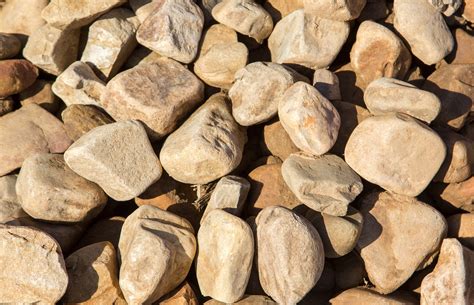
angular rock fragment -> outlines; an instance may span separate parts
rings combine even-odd
[[[366,4],[367,0],[303,0],[305,12],[306,11],[311,14],[324,18],[340,21],[347,21],[352,20],[358,18],[362,10]]]
[[[0,61],[0,98],[7,97],[11,95],[19,93],[33,84],[38,76],[38,70],[33,64],[26,60],[18,59],[13,59],[11,60],[6,60]]]
[[[341,94],[339,84],[339,80],[336,74],[326,69],[318,69],[314,72],[313,81],[313,86],[325,97],[329,100],[341,100]]]
[[[40,106],[44,109],[51,113],[54,113],[58,110],[60,101],[53,92],[52,87],[53,82],[41,79],[37,79],[31,86],[19,93],[19,99],[22,106],[30,104],[36,104]]]
[[[9,0],[4,6],[0,8],[0,32],[4,33],[17,34],[23,45],[32,33],[45,24],[45,20],[41,19],[41,11],[48,5],[49,1],[47,0]]]
[[[467,180],[459,183],[452,183],[447,185],[442,183],[434,183],[429,186],[428,190],[430,195],[436,202],[442,206],[446,207],[449,213],[453,213],[458,212],[458,208],[459,209],[470,212],[474,211],[474,177],[472,177]]]
[[[428,2],[440,12],[441,12],[446,16],[450,16],[454,14],[461,6],[464,2],[461,0],[428,0]]]
[[[19,39],[15,36],[10,34],[2,33],[0,33],[0,60],[7,59],[11,58],[15,56],[20,52],[21,48],[21,43]]]
[[[466,213],[464,214],[456,214],[451,216],[447,218],[448,226],[448,237],[456,238],[465,246],[474,251],[474,213]]]
[[[115,121],[109,116],[101,109],[93,105],[88,105],[72,104],[65,109],[61,114],[61,117],[64,123],[64,127],[68,136],[74,141],[75,141],[88,132],[96,127],[112,123]]]
[[[368,288],[362,287],[358,287],[346,290],[339,294],[335,297],[330,300],[331,305],[345,305],[349,304],[354,305],[376,304],[399,305],[417,305],[418,301],[415,297],[406,292],[400,291],[395,292],[387,295],[380,294],[373,290]]]
[[[18,219],[24,217],[29,217],[28,216],[23,210],[18,202],[14,202],[2,199],[0,199],[0,224],[16,224],[17,220]]]

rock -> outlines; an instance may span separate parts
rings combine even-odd
[[[367,277],[367,272],[366,274],[364,263],[360,256],[354,251],[353,251],[348,254],[344,256],[334,259],[333,263],[335,275],[335,285],[338,290],[343,290],[355,287],[364,284],[364,281]]]
[[[25,106],[29,104],[36,104],[40,106],[44,109],[51,113],[54,113],[58,110],[60,102],[53,92],[52,87],[52,83],[53,82],[41,79],[37,79],[31,86],[19,93],[19,99],[22,106]]]
[[[394,24],[395,28],[408,43],[412,53],[424,63],[430,65],[437,63],[452,51],[454,46],[454,40],[451,33],[442,16],[427,0],[395,0],[393,10],[395,15]]]
[[[13,112],[0,117],[0,177],[20,167],[26,158],[37,153],[62,153],[70,146],[71,141],[67,136],[62,123],[56,118],[38,105],[32,104],[23,107]]]
[[[66,68],[76,60],[78,52],[80,31],[78,30],[60,30],[48,24],[46,24],[31,34],[25,47],[23,50],[23,56],[27,59],[31,61],[34,65],[50,74],[57,76],[63,72]]]
[[[260,281],[265,292],[279,304],[296,304],[314,287],[321,275],[324,265],[324,250],[319,234],[309,221],[285,208],[278,206],[273,206],[262,210],[256,218],[257,230],[258,260],[258,266]]]
[[[367,107],[370,112],[375,115],[397,112],[408,114],[413,117],[423,121],[429,124],[437,117],[441,109],[441,103],[437,96],[431,92],[419,89],[409,83],[392,78],[387,78],[383,77],[376,80],[369,84],[364,93],[364,100]]]
[[[448,226],[448,237],[455,238],[459,240],[463,245],[471,249],[474,249],[474,213],[467,213],[465,214],[456,214],[451,216],[447,218]]]
[[[216,21],[229,27],[242,34],[250,37],[254,39],[259,43],[262,43],[264,39],[269,37],[273,29],[273,22],[269,13],[257,3],[251,0],[223,0],[214,6],[212,10],[212,15]]]
[[[192,227],[187,221],[180,217],[152,206],[146,205],[140,207],[127,217],[121,233],[119,245],[119,258],[121,262],[119,283],[128,304],[135,304],[152,303],[178,286],[185,278],[190,269],[196,250],[196,242]]]
[[[65,109],[61,114],[61,115],[67,135],[74,141],[78,140],[82,136],[91,130],[99,126],[110,124],[114,122],[114,120],[98,107],[91,105],[72,104]]]
[[[204,16],[200,8],[191,0],[163,0],[153,4],[153,10],[147,18],[142,23],[137,32],[137,39],[140,44],[162,55],[184,63],[190,63],[196,57],[204,23]]]
[[[197,278],[201,292],[205,296],[209,296],[219,301],[226,303],[233,303],[239,301],[244,295],[250,275],[254,253],[254,241],[252,231],[247,223],[239,218],[223,210],[217,209],[208,213],[201,225],[198,234],[199,251],[196,262],[196,270]]]
[[[28,217],[28,215],[22,210],[21,206],[18,202],[14,202],[2,199],[0,199],[0,224],[12,224],[17,221],[17,219],[24,217]]]
[[[431,263],[438,251],[441,243],[447,232],[447,226],[444,217],[434,208],[411,197],[393,194],[386,192],[374,192],[363,198],[361,202],[361,212],[364,218],[364,223],[361,235],[358,242],[357,247],[363,260],[370,280],[375,286],[375,290],[381,293],[386,294],[393,292],[409,279],[414,272],[424,268]]]
[[[288,135],[284,128],[279,120],[276,120],[271,123],[264,126],[263,133],[263,149],[267,151],[274,156],[275,156],[284,161],[288,156],[299,151],[299,150]]]
[[[132,11],[122,8],[117,8],[105,14],[92,24],[89,28],[86,46],[82,54],[81,61],[90,65],[101,79],[109,79],[116,74],[137,45],[135,34],[139,25],[139,21]]]
[[[383,295],[371,289],[364,287],[358,287],[346,290],[339,294],[335,297],[330,300],[331,305],[343,305],[350,304],[354,305],[375,304],[398,305],[417,305],[418,303],[417,299],[413,296],[406,292],[402,291],[397,291],[393,293],[387,295]]]
[[[282,19],[277,23],[268,41],[268,46],[271,52],[272,61],[277,63],[294,64],[314,69],[326,68],[332,63],[338,54],[349,35],[349,23],[321,18],[315,15],[306,13],[301,9],[295,11]]]
[[[182,285],[166,295],[159,301],[158,305],[200,305],[194,291],[188,282],[184,282]]]
[[[153,11],[155,9],[155,5],[154,0],[129,0],[129,4],[135,14],[139,20],[140,23],[143,23],[146,19]]]
[[[231,114],[230,103],[223,94],[214,94],[198,109],[174,132],[166,139],[160,153],[160,159],[166,172],[177,181],[192,184],[206,184],[228,174],[238,166],[242,158],[243,147],[246,141],[246,131],[235,122]]]
[[[42,11],[41,16],[49,24],[59,29],[77,29],[90,24],[101,15],[109,11],[113,8],[124,4],[127,0],[106,0],[100,1],[88,0],[82,1],[79,6],[74,0],[51,0],[47,7]]]
[[[0,61],[0,97],[7,97],[11,95],[16,94],[24,90],[33,84],[38,76],[38,69],[32,64],[29,61],[20,59],[14,59],[10,60],[4,60]]]
[[[473,0],[464,0],[464,4],[461,9],[462,9],[462,16],[471,22],[474,22],[474,4]]]
[[[278,105],[280,98],[285,92],[289,88],[295,83],[299,81],[309,81],[293,70],[282,65],[269,62],[255,62],[248,65],[236,73],[234,83],[229,91],[229,96],[232,102],[232,112],[234,117],[238,123],[244,126],[248,126],[258,124],[267,121],[276,115],[278,111]]]
[[[126,61],[123,66],[122,69],[126,70],[134,67],[139,64],[146,63],[153,63],[157,61],[158,59],[164,57],[159,54],[148,49],[142,46],[138,45],[131,54]]]
[[[270,298],[266,296],[260,295],[246,295],[239,301],[232,304],[245,305],[275,305],[278,303],[276,303]],[[212,299],[207,301],[203,304],[208,305],[223,305],[227,303],[220,302]]]
[[[278,114],[282,125],[296,146],[305,152],[315,155],[321,155],[329,151],[336,141],[340,125],[340,117],[334,106],[311,85],[301,82],[297,82],[286,91],[279,101]]]
[[[45,22],[41,17],[41,11],[48,5],[49,1],[47,0],[9,0],[0,10],[0,32],[14,34],[21,40],[23,45],[31,34],[37,29],[45,24]]]
[[[97,243],[104,242],[110,242],[116,250],[117,249],[121,231],[125,218],[120,216],[115,216],[110,218],[102,219],[92,224],[87,230],[77,244],[78,249]]]
[[[284,17],[296,10],[304,8],[303,0],[288,1],[284,0],[266,0],[263,6],[269,13],[271,15],[274,22],[275,23],[282,19]]]
[[[66,290],[68,282],[68,278],[62,253],[60,248],[56,241],[48,235],[37,229],[26,227],[19,227],[4,225],[0,225],[0,298],[2,302],[11,303],[42,303],[49,304],[58,302]],[[21,255],[15,255],[15,253],[21,253]]]
[[[73,63],[64,71],[58,76],[52,86],[53,91],[67,106],[75,104],[94,105],[100,105],[100,99],[102,94],[105,90],[105,83],[98,78],[88,64],[80,61],[77,61]]]
[[[339,80],[336,74],[326,69],[318,69],[314,72],[313,81],[313,85],[323,96],[329,100],[341,100],[341,94],[339,86]]]
[[[204,98],[204,85],[197,77],[179,63],[167,58],[161,58],[153,63],[140,65],[120,73],[109,82],[102,96],[101,103],[105,110],[116,120],[123,120],[132,119],[139,120],[145,124],[152,139],[163,137],[176,129],[178,125]]]
[[[444,161],[446,154],[446,149],[445,145],[439,136],[425,125],[407,115],[399,113],[392,113],[368,118],[361,122],[352,133],[345,148],[345,159],[349,166],[358,173],[361,177],[370,182],[376,184],[389,191],[408,196],[417,196],[427,187]]]
[[[443,302],[453,304],[471,304],[474,297],[474,290],[472,286],[473,271],[474,265],[474,251],[463,247],[458,240],[449,238],[444,240],[442,244],[438,261],[434,270],[423,279],[421,287],[421,305],[435,304]]]
[[[15,36],[10,34],[0,33],[0,60],[7,59],[14,57],[20,52],[21,48],[21,43],[19,39]]]
[[[411,56],[410,52],[399,37],[387,28],[373,21],[364,21],[359,27],[357,33],[357,37],[350,54],[351,64],[355,72],[360,76],[364,83],[368,84],[382,77],[403,79],[410,68],[411,62]]]
[[[369,0],[365,1],[367,2],[359,16],[357,20],[359,21],[372,20],[378,20],[383,19],[387,17],[391,11],[389,9],[387,5],[387,1],[385,0]]]
[[[347,215],[340,217],[318,212],[309,209],[305,216],[314,226],[320,235],[324,246],[325,254],[326,258],[335,258],[344,256],[350,253],[355,247],[361,233],[363,224],[363,217],[356,209],[349,207]]]
[[[96,183],[112,198],[118,201],[124,201],[129,200],[141,194],[152,184],[159,179],[162,173],[161,165],[147,137],[144,127],[137,121],[129,120],[100,126],[95,128],[79,139],[65,152],[64,158],[68,166],[74,171],[85,178]]]
[[[330,0],[303,0],[304,6],[305,11],[318,17],[330,19],[338,21],[347,21],[352,20],[358,18],[367,1],[365,0],[349,0],[351,1],[343,0],[334,1]]]
[[[0,98],[0,116],[2,116],[13,111],[15,106],[15,104],[14,100],[10,97],[6,97],[4,98]]]
[[[441,12],[446,16],[450,16],[454,14],[461,6],[464,2],[461,0],[429,0],[430,4],[434,7],[435,7],[437,11]]]
[[[446,57],[447,61],[451,64],[474,64],[474,60],[472,57],[472,51],[474,47],[474,37],[467,32],[459,28],[454,30],[454,36],[456,43],[455,50]]]
[[[302,153],[291,154],[283,163],[282,168],[282,175],[285,182],[299,200],[312,209],[327,214],[335,216],[345,216],[347,212],[348,206],[363,190],[363,185],[359,176],[340,158],[334,155],[325,154],[327,155],[317,157]]]
[[[0,177],[0,200],[9,202],[18,203],[18,200],[15,187],[17,180],[17,175],[10,175],[6,176]]]
[[[340,83],[341,96],[343,101],[349,102],[357,105],[362,107],[366,107],[363,100],[363,91],[367,85],[363,81],[360,76],[355,73],[350,63],[347,64],[339,68],[334,72],[339,79]]]
[[[474,211],[474,177],[472,177],[467,180],[459,183],[452,183],[447,185],[440,183],[431,184],[428,190],[431,197],[439,204],[443,206],[447,206],[449,212],[454,213],[459,209],[467,211]]]

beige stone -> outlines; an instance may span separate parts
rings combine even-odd
[[[466,213],[464,214],[456,214],[451,216],[447,218],[448,226],[448,237],[455,238],[459,240],[463,245],[474,251],[474,213]]]
[[[16,203],[18,203],[18,200],[15,187],[17,179],[17,175],[8,175],[6,176],[0,177],[0,200]]]
[[[215,45],[222,44],[227,45],[233,43],[238,42],[237,32],[231,28],[225,25],[217,23],[211,26],[206,30],[202,37],[200,51],[201,53],[205,53]]]
[[[173,291],[164,296],[157,304],[160,305],[199,305],[199,302],[192,287],[188,282],[184,282],[184,283]]]
[[[352,103],[362,107],[366,107],[363,101],[363,91],[367,85],[362,81],[361,77],[356,74],[350,63],[347,63],[341,67],[336,70],[335,73],[338,76],[340,83],[341,96],[343,101]]]
[[[467,180],[459,183],[452,183],[447,185],[443,183],[435,183],[431,184],[428,190],[431,197],[436,201],[444,206],[448,205],[447,209],[451,212],[449,213],[458,212],[457,208],[469,212],[474,212],[474,177],[472,177]]]
[[[239,301],[232,304],[245,305],[275,305],[278,303],[275,303],[272,299],[267,296],[261,295],[246,295]],[[217,301],[217,300],[212,299],[207,301],[203,304],[208,305],[223,305],[227,303],[225,303]]]
[[[146,19],[153,11],[155,7],[155,5],[153,2],[157,1],[155,0],[129,0],[129,4],[130,6],[141,23],[143,23]]]
[[[19,99],[22,106],[30,104],[36,104],[40,106],[44,109],[51,113],[54,113],[58,110],[60,102],[53,92],[52,87],[53,82],[41,79],[37,79],[35,83],[26,89],[19,93]]]
[[[163,56],[144,47],[139,45],[134,50],[128,58],[126,62],[124,64],[122,68],[124,70],[130,69],[134,67],[139,64],[146,63],[152,63],[157,62],[159,58],[163,57]]]
[[[474,20],[474,4],[473,0],[464,0],[464,4],[462,8],[461,7],[462,16],[471,22],[473,22]]]
[[[383,295],[371,289],[364,287],[357,287],[350,289],[346,290],[339,294],[335,297],[330,300],[330,305],[364,305],[369,304],[392,305],[417,305],[418,301],[415,297],[406,292],[400,291],[395,292],[387,295]]]
[[[294,144],[283,127],[279,120],[275,120],[269,124],[265,125],[263,129],[263,149],[268,152],[272,155],[284,161],[290,154],[298,152],[299,148]]]
[[[318,69],[314,71],[313,80],[313,86],[325,97],[329,100],[341,100],[341,94],[339,84],[339,80],[336,74],[326,69]]]
[[[358,18],[367,1],[365,0],[303,0],[304,8],[308,13],[313,14],[320,17],[334,20],[339,21],[347,21],[352,20]]]
[[[266,0],[263,6],[269,13],[272,17],[275,23],[280,20],[284,17],[296,10],[304,8],[303,4],[303,0],[294,0],[290,1],[284,0]]]
[[[13,59],[11,60],[4,60],[0,61],[0,98],[9,96],[20,92],[31,86],[35,81],[38,76],[38,70],[33,64],[26,60],[18,59]]]
[[[47,0],[8,0],[0,10],[0,32],[6,33],[17,34],[24,45],[29,36],[40,27],[44,25],[46,21],[41,18],[41,11],[48,5],[49,1]]]
[[[96,127],[112,123],[115,121],[109,116],[100,108],[93,105],[88,105],[72,104],[65,109],[61,114],[61,117],[64,123],[64,127],[68,136],[74,141],[78,140],[80,137]]]
[[[2,60],[11,58],[15,56],[20,52],[21,48],[21,43],[19,39],[14,35],[4,33],[0,33],[0,59]]]

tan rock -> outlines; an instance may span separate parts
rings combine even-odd
[[[37,229],[26,227],[19,227],[4,225],[0,225],[0,299],[6,303],[39,303],[50,304],[58,302],[66,290],[68,282],[68,278],[61,249],[56,241],[48,235]],[[21,255],[15,255],[15,253],[21,253]]]
[[[38,76],[38,69],[32,64],[29,61],[20,59],[14,59],[10,60],[4,60],[0,61],[0,97],[7,97],[11,95],[16,94],[24,90],[33,84]]]
[[[8,175],[6,176],[0,177],[0,200],[11,202],[18,203],[18,200],[15,187],[17,179],[17,175]]]
[[[188,282],[184,282],[184,283],[173,291],[164,296],[158,303],[160,305],[199,305],[198,300],[191,286]]]
[[[14,57],[20,52],[21,48],[21,43],[19,39],[15,36],[10,34],[0,33],[0,59],[8,59]]]
[[[88,105],[72,104],[65,109],[61,114],[62,119],[64,123],[64,127],[68,136],[74,141],[78,140],[82,136],[91,130],[99,126],[110,124],[115,121],[101,109],[93,105]]]
[[[447,56],[446,60],[451,64],[474,64],[474,60],[472,55],[472,51],[474,48],[474,37],[467,32],[460,28],[454,30],[454,36],[456,43],[455,50]]]
[[[459,209],[466,211],[474,212],[474,177],[472,177],[467,180],[459,183],[452,183],[447,185],[442,183],[435,183],[431,184],[428,190],[431,197],[439,204],[445,207],[447,206],[447,212],[451,213],[455,213]]]
[[[8,0],[0,10],[0,32],[4,33],[17,34],[23,45],[30,35],[40,27],[44,25],[45,21],[41,17],[41,11],[48,5],[49,1],[47,0]]]
[[[263,137],[263,143],[264,149],[274,156],[284,161],[290,154],[298,152],[299,150],[288,135],[279,120],[276,120],[271,123],[264,126]]]
[[[367,1],[365,0],[335,0],[337,1],[329,0],[303,0],[304,8],[308,13],[313,14],[320,17],[334,20],[339,21],[347,21],[352,20],[358,18]]]
[[[296,10],[304,8],[303,5],[303,0],[296,0],[292,1],[282,0],[266,0],[263,6],[269,13],[271,15],[274,22],[275,23],[282,19],[284,17]]]
[[[474,248],[474,213],[467,213],[463,214],[456,214],[451,216],[447,218],[448,226],[448,237],[455,238],[459,240],[463,245],[473,250]]]
[[[119,245],[119,253],[121,262],[119,283],[127,303],[132,305],[154,302],[177,287],[185,278],[190,269],[196,250],[196,242],[192,227],[187,221],[180,217],[152,206],[145,205],[140,207],[127,217],[122,230]]]
[[[0,199],[0,224],[13,224],[18,219],[24,217],[28,217],[28,215],[22,210],[21,206],[18,202],[14,202],[2,199]]]
[[[54,113],[58,110],[60,102],[53,92],[52,87],[52,83],[53,82],[41,79],[37,79],[31,86],[19,93],[19,99],[22,106],[30,104],[36,104],[40,106],[49,112]]]
[[[208,28],[205,32],[202,37],[200,52],[205,53],[215,45],[220,44],[225,44],[227,45],[233,43],[238,42],[237,32],[229,27],[225,25],[221,24],[214,24]]]
[[[121,231],[125,218],[120,216],[115,216],[108,218],[99,220],[91,225],[84,233],[81,238],[75,246],[78,249],[97,243],[106,242],[110,242],[117,250]]]
[[[364,218],[364,225],[357,246],[365,265],[370,280],[375,286],[375,290],[384,294],[393,292],[409,279],[414,272],[424,268],[431,263],[438,251],[442,241],[447,232],[447,226],[444,217],[434,208],[411,197],[392,194],[385,192],[374,192],[362,199],[361,212]]]
[[[446,16],[451,16],[460,8],[464,1],[460,0],[441,0],[443,1],[435,0],[429,0],[430,4],[434,7],[440,12],[441,12]]]
[[[4,98],[0,98],[0,116],[2,116],[13,111],[15,106],[15,101],[11,98],[13,97],[6,97]]]
[[[473,22],[474,20],[474,4],[473,0],[464,0],[464,4],[462,8],[462,16],[471,22]]]
[[[246,295],[239,301],[232,304],[245,305],[275,305],[278,303],[276,303],[270,298],[266,296],[262,295]],[[217,300],[212,299],[207,301],[203,304],[208,305],[223,305],[227,303],[225,303],[217,301]]]
[[[375,304],[392,305],[417,305],[418,303],[417,299],[413,296],[406,292],[400,291],[395,292],[387,295],[383,295],[371,289],[364,287],[358,287],[346,290],[339,294],[335,297],[330,300],[331,305],[346,305],[350,304],[355,305]]]
[[[326,69],[318,69],[314,72],[313,79],[313,86],[325,97],[329,100],[341,100],[341,94],[339,84],[339,80],[336,74]]]
[[[388,7],[387,2],[386,0],[368,0],[365,2],[367,2],[363,9],[358,18],[358,21],[373,20],[378,20],[386,18],[389,14],[391,12]]]
[[[141,23],[143,23],[146,19],[152,12],[154,10],[155,6],[153,2],[155,2],[155,0],[129,0],[129,4],[135,14]]]

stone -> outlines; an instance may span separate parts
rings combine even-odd
[[[462,13],[462,16],[471,22],[474,22],[474,4],[473,0],[464,0],[464,4],[461,9]]]
[[[410,196],[417,196],[427,187],[441,166],[446,156],[446,147],[441,138],[432,130],[422,123],[404,114],[398,113],[393,113],[368,118],[361,122],[354,130],[349,139],[345,148],[345,162],[364,179],[394,193]]]
[[[18,200],[15,187],[16,185],[17,179],[17,175],[9,175],[1,177],[0,178],[0,200],[9,202],[18,203]]]
[[[272,299],[267,296],[261,295],[246,295],[239,301],[232,304],[245,305],[275,305],[278,303],[275,303]],[[217,300],[212,299],[207,301],[203,304],[208,305],[223,305],[227,303],[225,303],[217,301]]]
[[[344,256],[350,253],[355,248],[363,227],[363,217],[356,209],[349,207],[346,215],[341,217],[335,216],[329,214],[317,212],[309,209],[305,216],[314,226],[317,230],[322,240],[326,258],[336,258]]]
[[[365,21],[360,24],[357,33],[356,40],[352,47],[350,54],[351,64],[354,70],[361,78],[364,83],[368,84],[382,77],[404,79],[411,65],[411,56],[410,52],[399,37],[386,27],[372,21]]]
[[[19,93],[19,99],[22,106],[30,104],[36,104],[40,106],[44,109],[51,113],[54,113],[58,110],[60,102],[53,92],[52,87],[53,82],[42,79],[37,79],[31,86]]]
[[[395,0],[393,10],[395,15],[394,24],[395,28],[398,32],[407,42],[413,55],[427,65],[431,65],[437,63],[452,51],[454,46],[454,40],[452,35],[441,14],[426,0]]]
[[[138,43],[135,38],[135,34],[139,25],[139,21],[132,11],[122,8],[118,8],[110,11],[102,16],[89,27],[86,46],[82,54],[81,61],[90,65],[101,79],[109,79],[115,75],[130,55]]]
[[[146,135],[146,131],[139,121],[128,120],[104,125],[95,128],[79,139],[64,153],[64,158],[68,166],[75,172],[88,180],[96,183],[112,198],[118,201],[130,200],[144,192],[148,187],[159,179],[162,173],[161,165]]]
[[[460,0],[429,0],[430,4],[437,9],[437,11],[441,12],[442,13],[446,16],[451,16],[460,8],[464,1]]]
[[[439,258],[434,270],[423,279],[421,286],[421,305],[426,305],[430,304],[443,303],[466,305],[471,304],[474,299],[474,290],[472,286],[474,263],[474,251],[463,247],[458,240],[449,238],[444,240],[441,247]]]
[[[235,216],[223,210],[217,209],[208,213],[201,225],[197,235],[199,247],[199,251],[196,262],[196,270],[197,280],[202,294],[225,303],[233,303],[239,301],[244,295],[250,275],[254,253],[254,240],[252,231],[250,227],[246,222]]]
[[[274,24],[280,20],[284,17],[296,10],[304,8],[303,0],[288,1],[284,0],[266,0],[263,6],[265,10],[267,10],[272,17]]]
[[[474,213],[466,213],[464,214],[456,214],[451,216],[447,218],[448,228],[448,237],[455,238],[459,240],[463,245],[474,251]]]
[[[135,304],[152,303],[173,290],[184,280],[191,267],[196,250],[196,241],[192,227],[187,221],[180,217],[152,206],[146,205],[140,207],[127,217],[122,229],[119,244],[120,276],[119,283],[128,304]]]
[[[364,220],[362,232],[357,245],[358,250],[363,260],[370,280],[375,285],[375,290],[383,294],[391,293],[397,289],[412,276],[415,271],[423,269],[432,262],[439,249],[441,243],[447,232],[446,220],[436,209],[411,197],[393,194],[386,192],[374,192],[363,198],[361,202],[361,210]]]
[[[263,129],[263,149],[274,156],[284,161],[290,155],[299,151],[299,149],[293,142],[283,127],[279,120],[275,120],[269,124],[265,125]]]
[[[142,46],[138,45],[127,59],[122,68],[123,70],[127,70],[132,68],[139,64],[146,63],[153,63],[159,60],[159,58],[162,58],[163,56],[146,48]]]
[[[146,19],[153,11],[155,7],[154,3],[152,3],[156,1],[154,0],[129,0],[129,4],[135,14],[139,20],[140,23],[143,23]]]
[[[459,183],[451,183],[447,185],[443,183],[432,183],[428,189],[430,196],[434,201],[442,206],[445,206],[450,214],[454,213],[459,212],[459,209],[470,212],[474,212],[474,177],[472,177],[467,180]]]
[[[67,257],[65,261],[67,271],[69,278],[68,287],[61,301],[67,304],[114,304],[125,303],[121,293],[118,281],[118,270],[117,259],[114,246],[108,242],[100,242],[79,249]]]
[[[472,51],[474,47],[474,37],[467,32],[460,28],[454,29],[454,38],[456,42],[455,48],[446,58],[447,62],[451,64],[474,64],[474,60],[472,57]]]
[[[285,182],[299,200],[310,208],[316,211],[335,216],[345,216],[347,212],[348,206],[363,190],[363,185],[359,176],[338,156],[327,154],[323,156],[313,156],[303,153],[296,153],[289,156],[282,164],[282,175]]]
[[[230,103],[224,94],[214,94],[199,108],[174,132],[166,139],[160,153],[160,159],[165,170],[171,177],[180,182],[192,184],[205,184],[227,175],[238,166],[242,158],[243,149],[246,141],[246,131],[235,122],[231,114]]]
[[[20,227],[4,225],[0,225],[0,299],[6,303],[34,303],[53,304],[59,301],[66,290],[68,282],[68,278],[61,249],[56,241],[47,234],[37,229],[26,227]],[[21,253],[21,255],[15,255],[15,253]]]
[[[190,63],[196,57],[204,23],[204,16],[200,8],[191,0],[163,0],[154,3],[153,10],[140,26],[136,36],[139,43],[144,46],[162,55],[176,60],[183,63]]]
[[[336,100],[341,100],[341,94],[339,84],[339,80],[336,74],[326,69],[318,69],[314,71],[313,80],[313,86],[326,98],[331,101]]]
[[[68,136],[74,141],[78,140],[82,136],[93,129],[100,126],[113,123],[114,121],[111,117],[100,108],[93,105],[89,105],[73,104],[69,106],[61,113],[61,117],[64,123],[64,127]]]
[[[225,25],[217,23],[211,26],[206,30],[202,37],[200,44],[200,52],[205,53],[211,49],[214,45],[223,44],[227,45],[238,42],[238,36],[236,31],[229,27]]]
[[[343,290],[355,287],[362,285],[367,278],[367,274],[365,270],[364,262],[363,261],[356,251],[353,251],[348,254],[344,256],[334,259],[333,263],[335,275],[335,285],[338,290]]]
[[[121,5],[128,1],[124,0],[105,0],[101,1],[87,0],[83,1],[79,4],[74,0],[51,0],[49,4],[42,11],[41,16],[47,23],[59,29],[77,29],[86,26],[90,24],[101,15],[109,11],[113,8]]]
[[[346,21],[353,20],[358,18],[367,1],[365,0],[339,0],[335,1],[331,0],[303,0],[304,6],[305,11],[316,16],[333,20],[340,21]]]
[[[364,93],[364,100],[367,107],[370,112],[375,115],[379,115],[394,112],[404,113],[427,123],[431,123],[438,115],[441,109],[441,103],[438,97],[434,94],[428,91],[422,90],[409,83],[393,78],[387,78],[383,77],[371,82],[367,87]]]
[[[101,96],[105,90],[105,83],[98,78],[88,64],[80,61],[77,61],[68,66],[56,79],[52,86],[53,93],[62,99],[62,101],[68,106],[75,104],[92,105],[99,106]]]
[[[71,141],[66,134],[63,124],[58,119],[36,104],[29,104],[13,112],[0,117],[0,177],[20,167],[26,158],[37,153],[62,153],[70,146]]]
[[[10,224],[17,221],[17,219],[24,217],[28,217],[28,215],[22,210],[21,205],[17,202],[9,201],[4,199],[0,199],[0,224]]]
[[[158,303],[160,305],[200,305],[194,291],[191,286],[188,282],[185,282],[173,291],[164,296]]]
[[[13,99],[10,97],[6,97],[4,98],[0,98],[0,116],[2,116],[13,111],[15,107],[15,103]]]
[[[349,304],[356,305],[373,304],[396,305],[417,305],[418,303],[417,299],[413,296],[406,292],[402,291],[397,291],[393,293],[386,295],[381,294],[377,292],[372,289],[364,287],[358,287],[346,290],[339,294],[335,297],[330,300],[331,305],[344,305]]]
[[[265,293],[280,304],[296,304],[313,288],[321,276],[324,265],[324,251],[322,242],[318,233],[308,220],[281,206],[273,206],[266,208],[260,212],[256,219],[257,229],[258,267],[260,281]]]
[[[367,2],[362,11],[357,19],[358,21],[373,20],[378,20],[383,19],[387,17],[391,11],[389,9],[387,5],[387,1],[385,0],[369,0],[365,1]]]
[[[269,13],[259,4],[251,0],[223,0],[214,6],[212,10],[212,15],[216,21],[229,27],[242,34],[250,37],[254,39],[259,43],[262,43],[264,39],[269,37],[273,29],[273,21]]]
[[[339,79],[340,83],[341,96],[343,101],[352,103],[362,107],[366,107],[364,103],[363,98],[364,90],[367,85],[362,80],[360,76],[355,73],[352,67],[350,62],[334,71],[336,75]]]
[[[201,0],[197,2],[203,12],[205,19],[205,23],[208,24],[215,22],[212,16],[212,9],[219,3],[223,1],[224,0]]]
[[[97,243],[106,242],[110,242],[116,250],[118,246],[121,231],[125,218],[120,216],[113,216],[113,217],[102,219],[92,224],[87,230],[76,245],[78,249]]]
[[[321,155],[329,151],[336,141],[341,122],[339,114],[332,104],[320,93],[312,86],[303,82],[297,82],[284,93],[279,102],[278,111],[279,118],[282,125],[296,146],[303,151],[315,155]]]
[[[49,1],[47,0],[8,0],[0,10],[0,32],[14,34],[20,39],[23,45],[31,34],[46,23],[41,17],[41,11],[48,5]]]
[[[303,66],[312,69],[326,68],[332,63],[338,54],[349,35],[349,25],[345,22],[338,21],[321,18],[314,15],[306,13],[300,9],[292,13],[285,17],[277,23],[268,41],[268,46],[271,52],[272,61],[277,63],[292,64]]]
[[[21,43],[19,39],[14,35],[4,33],[0,33],[0,60],[7,59],[14,57],[20,52],[21,48]]]
[[[248,65],[236,73],[234,82],[228,93],[232,103],[232,113],[237,122],[241,125],[248,126],[258,124],[267,121],[276,115],[278,111],[278,105],[280,98],[285,92],[289,88],[298,81],[308,81],[307,79],[291,69],[279,64],[268,62],[255,62]]]
[[[79,46],[80,30],[60,30],[48,24],[47,24],[34,31],[30,36],[23,51],[23,56],[30,61],[36,66],[46,72],[56,76],[60,75],[69,65],[76,61]]]
[[[4,60],[0,61],[0,97],[7,97],[11,95],[16,94],[24,90],[33,84],[38,76],[38,70],[33,64],[26,60],[18,59],[14,59],[10,60]]]
[[[204,84],[192,73],[176,61],[165,58],[161,58],[153,63],[140,65],[120,73],[107,83],[106,89],[102,96],[101,103],[102,107],[117,121],[130,119],[139,120],[144,123],[152,139],[159,139],[175,130],[180,122],[204,100]]]

